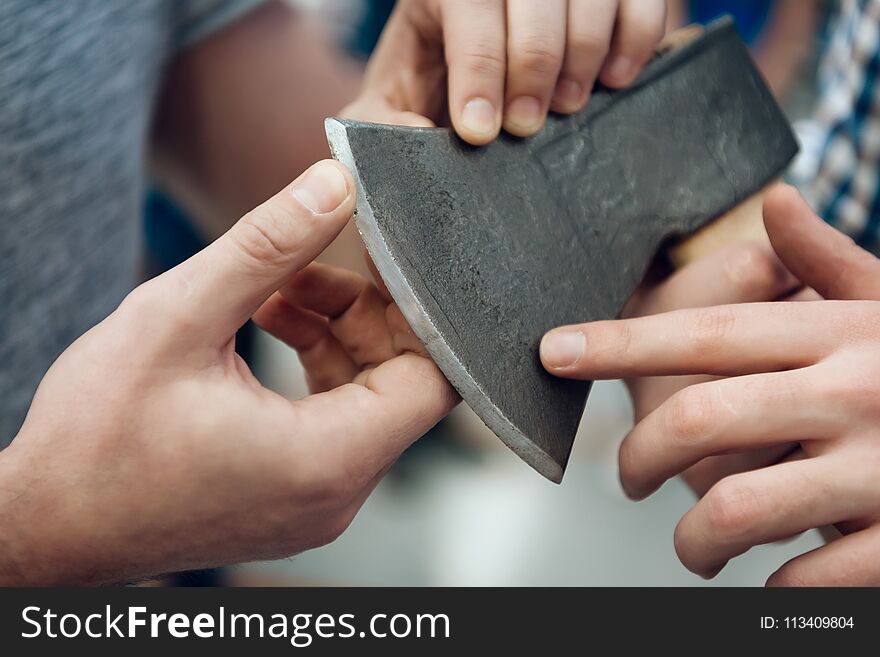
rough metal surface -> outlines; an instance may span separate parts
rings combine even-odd
[[[528,463],[552,481],[561,481],[591,384],[559,380],[542,370],[537,351],[542,333],[557,325],[616,317],[664,241],[690,233],[751,195],[780,173],[798,150],[790,129],[730,22],[715,23],[695,42],[655,59],[630,89],[614,93],[597,91],[584,111],[571,117],[551,116],[540,135],[524,140],[504,135],[487,147],[471,148],[446,129],[414,129],[329,119],[326,127],[334,156],[352,169],[358,184],[357,224],[382,277],[405,316],[447,377],[488,426]]]

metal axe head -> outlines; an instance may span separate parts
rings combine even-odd
[[[400,309],[439,367],[483,421],[519,456],[551,481],[561,482],[591,383],[561,380],[545,373],[538,359],[538,345],[545,331],[562,324],[614,318],[638,285],[659,249],[669,240],[688,235],[759,190],[781,172],[798,150],[789,125],[755,68],[731,21],[722,19],[693,40],[654,59],[631,87],[620,91],[596,90],[586,108],[574,116],[551,115],[541,133],[527,140],[504,135],[488,146],[472,148],[447,129],[406,128],[333,119],[325,123],[332,154],[354,172],[358,195],[356,222],[374,263]]]

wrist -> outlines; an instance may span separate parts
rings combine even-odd
[[[0,452],[0,586],[21,586],[29,583],[28,568],[25,562],[29,552],[24,534],[24,527],[33,526],[35,519],[27,518],[24,510],[26,505],[23,477],[13,449],[10,445]]]
[[[93,572],[89,569],[94,555],[77,539],[76,530],[78,524],[71,514],[71,504],[65,504],[70,496],[63,488],[66,484],[41,469],[35,459],[31,458],[19,435],[10,446],[0,452],[0,586],[38,586],[91,584]]]

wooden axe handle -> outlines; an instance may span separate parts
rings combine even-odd
[[[755,241],[769,244],[769,239],[764,226],[762,208],[765,194],[769,185],[717,219],[708,224],[686,239],[670,247],[667,251],[668,258],[677,269],[708,255],[730,244],[741,241]]]

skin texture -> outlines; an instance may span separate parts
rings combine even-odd
[[[614,88],[629,85],[649,58],[665,30],[665,3],[661,0],[517,0],[402,0],[397,6],[367,70],[364,93],[344,114],[350,118],[428,127],[449,122],[463,139],[477,146],[492,141],[502,128],[524,138],[541,129],[549,109],[570,114],[583,108],[596,81]]]
[[[402,0],[396,8],[364,77],[358,67],[341,57],[314,19],[282,2],[270,2],[178,56],[168,65],[151,136],[151,163],[154,176],[197,221],[207,236],[215,237],[315,161],[329,155],[323,129],[323,118],[339,114],[356,119],[404,125],[429,126],[451,122],[464,140],[481,145],[497,137],[503,119],[514,134],[531,135],[539,129],[549,108],[570,113],[582,108],[596,79],[613,88],[630,84],[664,32],[664,0],[554,0],[540,3],[518,0],[436,0]],[[463,106],[476,97],[490,103],[491,126],[483,131],[468,128],[462,118]],[[520,97],[539,99],[540,116],[530,124],[503,110]],[[624,75],[603,69],[622,55],[633,65]]]
[[[327,151],[321,121],[353,98],[360,74],[339,57],[303,14],[273,1],[169,61],[150,137],[152,174],[216,241],[182,265],[137,288],[114,313],[64,352],[44,378],[20,434],[0,456],[0,584],[108,583],[176,570],[289,555],[330,541],[341,532],[398,454],[450,410],[458,399],[413,336],[386,295],[353,273],[308,264],[335,238],[350,217],[354,204],[351,177],[334,164],[324,164],[300,176],[296,194],[289,187],[248,213]],[[548,0],[540,12],[523,0],[402,0],[369,67],[360,98],[346,112],[351,118],[428,126],[449,119],[465,139],[479,145],[495,138],[503,123],[515,134],[528,135],[540,128],[549,107],[570,112],[582,107],[596,78],[613,87],[630,83],[663,33],[663,0]],[[234,352],[233,333],[252,315],[264,328],[300,351],[314,395],[293,403],[262,387]],[[536,98],[540,116],[523,119],[521,98]],[[474,131],[472,120],[481,116],[491,125]],[[329,171],[345,182],[337,195]]]
[[[643,286],[630,300],[622,313],[622,317],[637,317],[680,309],[725,304],[790,300],[813,300],[819,298],[814,291],[802,288],[797,280],[783,265],[769,244],[745,242],[731,245],[673,274],[658,284]],[[787,443],[749,452],[717,455],[704,458],[682,472],[681,476],[700,497],[718,481],[728,475],[777,462],[800,448],[796,443]],[[625,380],[634,405],[634,418],[638,423],[675,393],[694,384],[712,380],[719,377],[694,375],[662,377],[633,377]]]
[[[835,523],[844,537],[788,562],[768,579],[770,585],[880,585],[880,489],[876,484],[880,463],[877,421],[880,411],[880,262],[815,216],[792,188],[781,186],[768,193],[764,208],[765,225],[780,262],[802,283],[816,291],[800,293],[794,301],[743,304],[684,309],[643,317],[554,329],[542,342],[542,359],[549,371],[561,376],[591,379],[709,375],[715,378],[672,391],[666,400],[641,398],[647,387],[635,393],[646,412],[620,446],[620,478],[624,489],[634,500],[648,496],[669,478],[714,457],[715,480],[695,506],[680,521],[675,532],[675,547],[686,568],[712,578],[729,560],[755,546],[789,537],[811,528]],[[583,346],[578,357],[565,363],[554,339],[562,334],[575,335],[566,342]],[[697,294],[715,295],[706,288]]]
[[[354,182],[341,164],[324,161],[244,217],[230,231],[188,261],[134,290],[114,313],[67,349],[44,378],[19,436],[0,456],[0,515],[4,529],[0,563],[0,584],[108,583],[174,570],[285,556],[329,542],[342,532],[378,481],[403,450],[455,406],[456,395],[410,331],[396,307],[368,281],[355,274],[310,262],[343,228],[354,208]],[[315,394],[292,402],[262,387],[234,351],[233,334],[252,314],[265,329],[299,350]]]
[[[323,129],[323,120],[356,98],[363,74],[358,66],[341,55],[315,18],[282,2],[269,2],[176,56],[167,67],[151,133],[151,171],[160,184],[198,223],[207,237],[214,238],[226,231],[237,219],[275,193],[313,163],[330,155]]]

